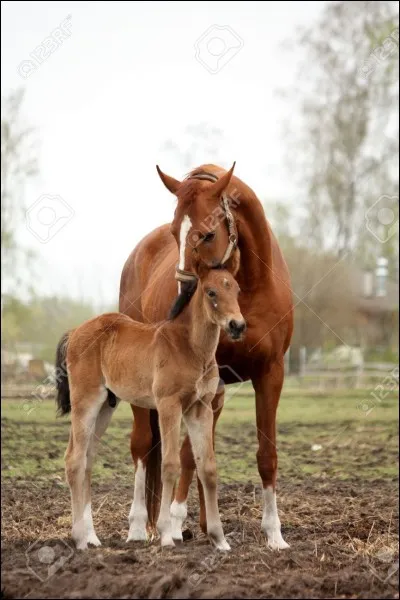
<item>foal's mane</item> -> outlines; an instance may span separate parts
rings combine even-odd
[[[168,318],[169,321],[173,321],[181,314],[184,309],[189,303],[195,292],[197,288],[197,280],[195,281],[189,281],[181,283],[181,291],[175,300],[170,310]]]

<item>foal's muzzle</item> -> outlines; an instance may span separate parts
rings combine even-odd
[[[242,339],[246,330],[247,326],[245,321],[243,320],[235,320],[233,319],[229,321],[227,331],[228,335],[234,340],[238,340]]]

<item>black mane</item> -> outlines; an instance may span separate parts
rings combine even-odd
[[[196,290],[197,286],[197,280],[194,281],[184,282],[181,283],[181,292],[175,300],[171,308],[169,313],[168,320],[173,320],[182,313],[184,309],[189,303]]]

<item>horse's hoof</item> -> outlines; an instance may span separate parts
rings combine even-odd
[[[147,532],[142,530],[136,529],[131,532],[130,531],[126,540],[126,543],[133,541],[147,541],[148,539]]]
[[[268,547],[273,550],[283,550],[291,547],[290,546],[286,541],[285,541],[280,533],[269,537],[268,540]]]
[[[268,547],[273,550],[281,550],[290,548],[290,545],[283,540],[279,542],[271,541],[273,542],[268,542]]]

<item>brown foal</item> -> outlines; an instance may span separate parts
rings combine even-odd
[[[219,375],[215,355],[222,328],[233,341],[243,339],[246,326],[238,304],[239,287],[232,274],[225,270],[209,270],[198,261],[194,270],[198,279],[196,290],[187,307],[178,302],[172,307],[169,319],[161,323],[148,325],[137,322],[119,313],[104,314],[90,320],[63,336],[58,345],[56,367],[67,364],[67,374],[59,379],[57,403],[61,414],[71,413],[71,427],[68,447],[65,455],[67,480],[70,488],[72,508],[72,536],[78,549],[86,549],[88,544],[101,545],[94,531],[91,509],[91,472],[97,444],[109,424],[113,411],[109,401],[110,394],[135,406],[157,410],[160,423],[162,459],[162,495],[157,524],[162,546],[174,546],[170,509],[175,482],[180,470],[179,447],[181,418],[187,426],[199,477],[204,489],[208,536],[219,550],[230,550],[225,538],[219,514],[217,496],[217,474],[213,443],[213,413],[211,405],[219,384]],[[142,523],[137,522],[137,539],[143,539]]]

